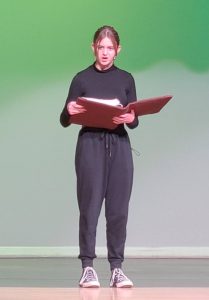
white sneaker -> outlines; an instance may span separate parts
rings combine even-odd
[[[100,287],[100,284],[98,280],[98,277],[95,270],[91,267],[88,267],[84,268],[82,276],[80,280],[79,285],[81,287],[91,288],[92,287]]]
[[[110,287],[127,288],[133,287],[133,283],[123,272],[120,268],[115,268],[112,273],[112,274],[110,282]]]

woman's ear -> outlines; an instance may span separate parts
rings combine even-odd
[[[95,56],[95,44],[93,42],[91,45],[92,50]]]
[[[117,56],[120,52],[121,50],[121,46],[120,44],[117,48]]]

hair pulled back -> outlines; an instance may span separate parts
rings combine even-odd
[[[116,47],[118,47],[120,43],[120,39],[117,31],[111,26],[105,25],[99,28],[98,28],[94,35],[93,39],[93,43],[96,44],[100,42],[103,38],[108,37],[113,43]]]

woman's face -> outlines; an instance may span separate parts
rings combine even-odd
[[[107,37],[105,37],[96,44],[92,44],[92,49],[95,55],[96,59],[96,67],[100,70],[105,70],[109,68],[113,65],[114,59],[116,57],[120,50],[120,46],[117,46],[117,47],[113,44],[112,40]]]

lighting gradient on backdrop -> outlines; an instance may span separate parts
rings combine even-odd
[[[175,95],[171,102],[159,115],[143,117],[136,131],[129,131],[133,147],[141,152],[140,158],[134,155],[135,165],[135,182],[132,197],[129,222],[128,246],[159,247],[168,246],[209,246],[207,229],[209,225],[208,206],[209,191],[208,186],[209,171],[206,167],[209,163],[208,117],[209,105],[209,23],[208,18],[209,0],[120,0],[116,1],[108,0],[103,3],[97,0],[58,1],[42,0],[31,1],[21,0],[15,1],[1,0],[0,5],[0,131],[1,138],[0,177],[1,184],[0,195],[1,210],[0,221],[0,246],[77,246],[77,219],[78,215],[75,190],[74,153],[78,127],[72,126],[68,129],[63,129],[59,124],[59,117],[68,91],[69,83],[75,73],[92,63],[93,57],[90,47],[94,31],[101,25],[111,24],[118,30],[121,40],[122,50],[117,60],[118,66],[131,72],[135,78],[139,98],[168,94]],[[105,222],[102,218],[98,236],[98,245],[105,245],[104,226]]]
[[[140,1],[136,0],[108,1],[102,7],[100,2],[95,0],[87,1],[80,0],[76,1],[32,1],[20,0],[18,1],[1,1],[0,8],[1,48],[0,65],[0,76],[4,83],[3,89],[13,86],[18,78],[18,85],[22,83],[24,88],[24,82],[25,78],[33,80],[52,77],[58,78],[60,73],[68,74],[88,64],[92,57],[89,45],[95,28],[104,24],[112,24],[118,29],[124,49],[121,53],[119,61],[121,66],[132,71],[143,70],[163,60],[172,60],[180,62],[193,72],[206,72],[209,67],[209,41],[208,37],[209,29],[208,17],[209,5],[208,0],[188,0],[184,1],[178,0],[158,0]]]

